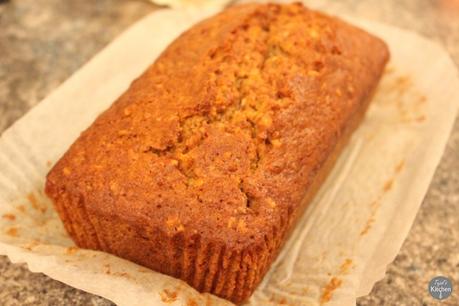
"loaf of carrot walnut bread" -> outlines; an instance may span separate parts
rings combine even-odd
[[[362,117],[389,57],[387,46],[379,39],[342,21],[307,9],[300,4],[249,4],[231,8],[192,27],[172,43],[155,62],[131,85],[129,89],[82,134],[48,174],[45,192],[53,201],[67,231],[79,247],[106,251],[185,281],[195,288],[240,303],[250,296],[267,271],[296,221],[332,167],[335,159]]]

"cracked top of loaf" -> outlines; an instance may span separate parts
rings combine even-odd
[[[169,235],[184,232],[242,247],[261,239],[278,224],[289,221],[316,174],[332,150],[351,116],[356,112],[375,86],[389,54],[383,42],[367,33],[333,18],[308,10],[299,4],[283,5],[270,4],[237,6],[198,24],[183,34],[132,84],[128,90],[83,133],[48,175],[47,187],[51,194],[65,193],[84,202],[89,209],[103,217],[118,216],[140,228],[165,231]]]

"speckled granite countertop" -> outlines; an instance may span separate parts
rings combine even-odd
[[[128,26],[157,8],[150,3],[138,0],[86,0],[72,1],[50,0],[0,0],[0,132],[4,130],[28,110],[47,95]],[[453,296],[441,303],[443,305],[459,305],[459,119],[456,123],[441,162],[409,235],[396,259],[389,267],[386,277],[376,284],[370,295],[358,299],[358,305],[434,305],[441,304],[432,299],[426,290],[429,279],[437,275],[444,275],[453,279]],[[345,0],[332,2],[322,1],[322,6],[333,12],[348,13],[414,30],[444,45],[459,67],[459,0],[403,0],[369,1]],[[0,305],[113,305],[105,299],[72,288],[41,274],[33,274],[22,265],[13,265],[4,257],[0,256]]]

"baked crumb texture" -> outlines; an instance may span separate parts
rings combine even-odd
[[[68,232],[80,247],[106,251],[161,272],[184,280],[199,291],[210,292],[239,304],[249,297],[263,277],[295,222],[311,198],[332,165],[331,160],[363,114],[388,58],[388,49],[382,41],[363,31],[341,21],[307,9],[300,4],[249,4],[231,8],[194,26],[172,43],[146,72],[133,82],[129,89],[83,133],[48,174],[45,193],[53,200]]]

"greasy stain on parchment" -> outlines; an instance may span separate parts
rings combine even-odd
[[[375,217],[381,204],[381,202],[386,193],[388,193],[393,187],[396,180],[398,176],[401,172],[404,166],[405,162],[406,161],[402,160],[394,166],[394,170],[393,175],[384,182],[380,192],[375,200],[371,204],[371,210],[370,215],[367,221],[361,231],[359,236],[363,236],[367,234],[376,220]]]
[[[348,258],[345,258],[339,268],[339,270],[336,276],[332,276],[329,280],[328,282],[322,290],[322,293],[320,297],[320,305],[322,305],[326,303],[331,300],[332,297],[335,290],[341,286],[343,281],[342,281],[341,277],[348,273],[352,267],[353,263],[352,259]]]
[[[397,122],[404,124],[421,123],[427,119],[427,114],[426,110],[427,98],[420,90],[416,88],[411,77],[409,75],[403,74],[390,67],[386,69],[386,70],[374,98],[373,103],[379,107],[381,107],[394,110],[397,114]]]

